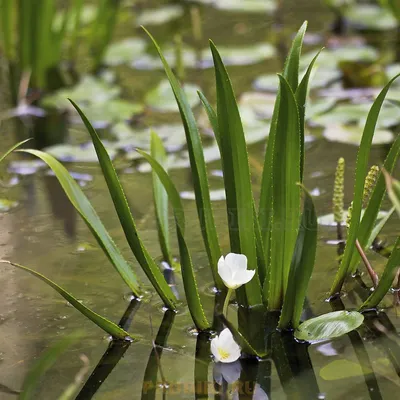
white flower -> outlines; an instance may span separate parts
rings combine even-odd
[[[238,344],[234,340],[232,334],[228,328],[225,328],[220,334],[220,335],[212,339],[211,344],[211,351],[214,357],[217,362],[230,363],[234,362],[239,358],[241,354],[241,350]]]
[[[236,289],[245,284],[249,282],[253,277],[255,273],[255,270],[247,270],[247,257],[242,254],[229,253],[225,258],[221,256],[218,262],[218,272],[224,283],[229,289]]]

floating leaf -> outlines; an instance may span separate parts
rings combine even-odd
[[[356,311],[338,311],[334,312],[331,312],[308,320],[302,323],[295,331],[295,337],[299,340],[310,341],[314,341],[330,339],[341,336],[359,327],[363,323],[364,317],[362,314]]]
[[[219,201],[226,200],[226,196],[225,189],[219,189],[215,190],[210,190],[210,197],[211,201]],[[192,191],[184,191],[180,193],[180,197],[183,199],[188,200],[195,200],[195,193]]]
[[[353,362],[345,359],[341,359],[339,360],[335,360],[324,366],[320,370],[320,374],[321,378],[327,381],[330,381],[346,379],[357,377],[361,377],[368,373],[374,372],[365,367],[363,367],[358,363]]]
[[[97,154],[92,143],[85,143],[87,144],[79,145],[59,144],[45,148],[46,152],[62,162],[98,162]],[[107,148],[107,152],[112,159],[116,156],[117,152],[113,145],[110,143],[105,141],[104,143]]]
[[[247,1],[239,0],[195,0],[196,2],[203,3],[210,5],[216,8],[228,11],[235,12],[253,12],[257,13],[262,12],[271,13],[275,10],[277,5],[275,0],[245,0]]]
[[[397,21],[395,17],[391,14],[389,10],[378,5],[372,4],[362,4],[356,3],[347,8],[346,9],[344,14],[350,24],[354,25],[360,28],[374,30],[386,30],[395,29],[397,26]]]
[[[14,208],[18,206],[19,203],[17,201],[13,201],[8,199],[2,198],[0,198],[0,212],[7,212]]]
[[[179,112],[178,106],[176,102],[174,94],[171,88],[168,80],[162,80],[157,87],[149,91],[145,98],[145,102],[148,106],[157,111],[162,112]],[[200,102],[197,92],[200,88],[196,85],[190,84],[184,84],[183,89],[185,93],[190,106],[192,108],[199,104]]]
[[[137,25],[141,26],[160,25],[164,24],[172,20],[182,17],[184,14],[183,8],[179,5],[174,5],[170,4],[172,5],[168,5],[154,9],[147,9],[140,13],[137,18]]]
[[[318,223],[319,225],[332,226],[337,226],[337,224],[334,219],[334,215],[335,214],[331,213],[318,217]],[[377,219],[381,219],[385,217],[389,213],[386,211],[379,211],[377,218]],[[343,221],[346,221],[348,213],[346,209],[343,213]],[[361,218],[363,217],[365,210],[363,210],[361,214]],[[342,226],[346,226],[346,222],[342,222]]]
[[[12,173],[20,175],[30,175],[34,174],[39,170],[45,167],[46,165],[43,161],[39,160],[14,160],[9,163],[7,170],[10,173]]]
[[[331,141],[359,146],[363,133],[363,127],[358,125],[330,125],[323,130],[323,135],[327,140]],[[376,129],[372,142],[372,145],[379,145],[392,143],[394,139],[394,135],[391,131],[382,129]]]
[[[108,47],[103,61],[105,65],[115,66],[123,64],[131,64],[136,57],[144,52],[146,46],[146,42],[142,39],[138,38],[128,38],[112,44]]]

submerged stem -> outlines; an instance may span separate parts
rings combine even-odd
[[[232,295],[233,291],[233,289],[229,288],[227,293],[226,296],[223,307],[223,314],[227,319],[228,304],[229,306],[230,299]]]
[[[374,288],[376,288],[378,284],[378,276],[374,270],[373,269],[369,261],[366,256],[366,255],[359,242],[357,238],[355,243],[358,251],[366,268],[369,275],[372,281]]]

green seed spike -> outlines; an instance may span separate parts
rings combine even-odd
[[[333,200],[333,209],[334,219],[336,223],[340,223],[343,221],[344,195],[344,179],[345,161],[342,157],[338,159],[335,175],[334,187]]]
[[[373,165],[369,171],[365,180],[363,196],[363,207],[366,208],[367,206],[373,190],[375,186],[375,185],[380,171],[379,166]]]
[[[347,216],[346,223],[347,229],[349,229],[351,221],[352,215],[353,206],[353,202],[352,201],[347,211]]]

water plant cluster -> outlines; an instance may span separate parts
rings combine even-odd
[[[334,221],[337,226],[339,266],[326,301],[339,303],[345,283],[361,276],[359,270],[366,269],[372,288],[358,309],[337,308],[332,312],[308,319],[304,314],[308,286],[314,269],[318,234],[318,220],[312,197],[303,182],[305,163],[305,127],[308,93],[314,65],[319,56],[318,52],[301,75],[301,52],[307,25],[304,23],[294,38],[279,79],[279,86],[273,110],[264,161],[260,197],[255,197],[249,163],[245,133],[232,81],[218,48],[210,40],[210,47],[215,75],[216,107],[211,104],[202,92],[197,93],[203,106],[217,143],[222,166],[230,251],[226,255],[222,252],[214,217],[203,145],[197,122],[183,85],[179,81],[155,39],[146,31],[158,53],[177,104],[184,130],[193,184],[195,201],[205,252],[214,282],[215,306],[213,310],[206,309],[197,283],[196,268],[188,242],[190,236],[181,196],[168,170],[167,154],[163,141],[154,130],[151,134],[150,153],[138,148],[134,150],[151,166],[155,215],[164,271],[144,244],[111,157],[90,119],[72,97],[70,102],[87,128],[122,229],[133,255],[165,307],[165,320],[187,307],[197,331],[207,344],[207,351],[217,363],[233,363],[242,356],[262,360],[271,356],[271,338],[276,335],[303,343],[329,339],[349,333],[363,324],[366,313],[375,313],[386,295],[399,286],[397,275],[400,264],[400,236],[396,241],[388,255],[384,272],[378,277],[366,254],[368,249],[378,247],[378,236],[384,225],[397,212],[400,217],[400,183],[392,177],[400,150],[400,136],[395,137],[383,165],[369,167],[369,157],[379,115],[388,91],[398,75],[389,81],[376,98],[368,113],[358,151],[352,203],[345,214],[343,205],[345,160],[339,159],[335,177],[333,204]],[[144,289],[135,270],[118,248],[83,191],[61,162],[45,151],[26,148],[26,142],[16,145],[0,158],[0,162],[14,150],[40,158],[51,168],[72,204],[85,222],[110,262],[133,294],[133,303],[140,301]],[[52,86],[45,73],[60,64],[59,51],[49,56],[51,47],[61,48],[61,31],[74,21],[76,29],[79,25],[83,1],[75,1],[73,7],[61,17],[58,35],[38,53],[27,54],[24,50],[33,48],[27,39],[34,41],[40,36],[29,37],[24,29],[28,16],[20,13],[20,50],[17,62],[14,53],[13,29],[3,32],[11,72],[14,63],[32,71],[32,80],[40,89]],[[116,323],[94,311],[77,298],[80,293],[73,294],[40,273],[9,260],[1,262],[28,272],[54,289],[76,309],[113,338],[110,346],[124,349],[137,339],[124,322]],[[76,339],[75,335],[61,343],[38,362],[26,380],[23,391],[29,399],[37,377],[47,369],[53,360]],[[29,29],[44,37],[54,30],[54,8],[51,1],[43,1],[37,24]],[[178,298],[165,274],[165,268],[172,273],[180,269],[185,295],[184,302]],[[93,35],[96,66],[102,61],[111,30],[107,30],[101,40]],[[178,255],[171,246],[169,213],[172,209],[178,246]],[[103,27],[102,18],[113,18],[110,12],[111,3],[103,1],[96,24]],[[387,192],[394,207],[382,217],[379,210]],[[81,376],[59,399],[71,398],[81,383]],[[16,11],[12,2],[3,0],[2,6],[12,20]],[[77,38],[70,42],[71,53],[76,53]],[[396,16],[394,3],[388,1],[388,6]],[[160,356],[154,345],[155,358]],[[113,24],[103,23],[111,29]]]

